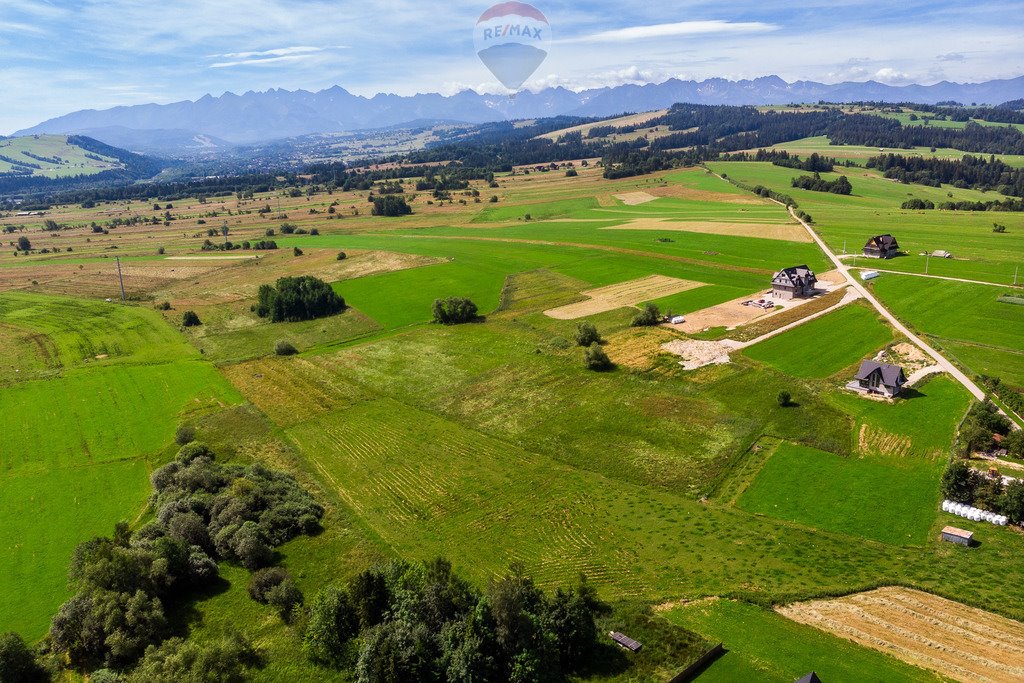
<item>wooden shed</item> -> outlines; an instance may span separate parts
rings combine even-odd
[[[951,526],[947,526],[942,529],[941,536],[942,540],[966,546],[971,546],[973,541],[973,532]]]

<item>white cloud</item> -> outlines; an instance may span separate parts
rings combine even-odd
[[[325,48],[320,47],[302,46],[295,46],[293,47],[277,48],[273,49],[258,51],[226,53],[215,56],[230,59],[246,59],[256,57],[286,56],[297,54],[303,54],[323,51]]]
[[[630,27],[599,32],[586,36],[558,41],[564,43],[589,42],[627,42],[646,39],[730,33],[764,33],[778,30],[778,25],[761,22],[732,22],[721,20],[708,20],[706,21],[689,21]]]
[[[914,78],[909,74],[890,67],[883,67],[873,74],[873,79],[885,84],[892,85],[903,85],[914,82]]]

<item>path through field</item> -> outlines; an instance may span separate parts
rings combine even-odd
[[[896,587],[888,587],[835,599],[792,604],[778,609],[781,614],[798,622],[810,625],[871,648],[885,652],[913,665],[924,667],[960,681],[1005,683],[1024,680],[1024,624],[924,592]]]

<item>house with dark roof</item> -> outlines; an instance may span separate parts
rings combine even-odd
[[[871,394],[879,394],[891,398],[899,394],[907,380],[902,367],[878,362],[871,360],[864,360],[861,365],[855,377],[854,381],[847,385],[851,389]]]
[[[806,265],[801,265],[784,269],[774,274],[772,282],[772,297],[783,299],[803,298],[813,296],[817,280],[813,271]]]
[[[899,251],[899,245],[896,239],[890,234],[884,234],[870,238],[865,245],[863,249],[864,256],[874,258],[888,259],[897,256]]]
[[[812,671],[804,676],[796,680],[795,683],[822,683],[821,679],[820,679],[816,673]]]

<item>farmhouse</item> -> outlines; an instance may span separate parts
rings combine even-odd
[[[891,398],[899,394],[907,380],[902,367],[869,360],[862,362],[853,382],[847,385],[849,388],[866,393],[880,394]]]
[[[812,671],[804,676],[796,680],[795,683],[822,683],[821,679],[820,679],[816,673]]]
[[[942,529],[941,536],[942,540],[949,542],[966,546],[972,545],[973,537],[973,532],[950,526],[946,526]]]
[[[896,239],[890,234],[882,234],[884,235],[875,236],[868,240],[863,249],[864,256],[875,258],[888,259],[897,256],[899,251],[899,245]]]
[[[806,264],[783,269],[775,274],[772,281],[772,297],[783,299],[803,298],[813,296],[817,280],[814,273]]]

